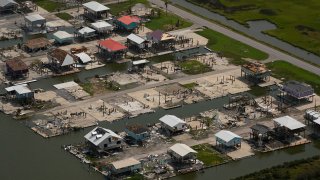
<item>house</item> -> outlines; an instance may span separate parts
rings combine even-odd
[[[288,81],[283,85],[282,90],[284,92],[291,97],[292,97],[299,100],[304,99],[309,99],[309,98],[314,96],[314,89],[310,85],[300,82],[292,80],[290,81]]]
[[[216,144],[217,146],[220,145],[227,147],[232,147],[241,146],[241,140],[242,138],[236,134],[230,131],[224,130],[222,130],[215,134],[216,140]]]
[[[14,12],[16,11],[18,7],[18,3],[16,1],[12,0],[0,0],[0,13],[9,12]]]
[[[305,127],[307,126],[297,120],[289,116],[284,116],[282,117],[281,117],[273,119],[275,127],[274,129],[275,133],[281,140],[286,140],[284,141],[290,140],[298,134],[298,136],[301,132],[305,132]]]
[[[197,152],[188,146],[184,144],[178,143],[169,148],[168,153],[174,160],[179,161],[189,160],[192,159],[192,160],[196,158],[196,154]]]
[[[146,38],[147,36],[147,40],[151,41],[153,45],[151,46],[158,48],[171,48],[175,43],[175,37],[172,35],[168,33],[165,33],[161,30],[157,30],[152,32],[147,33]]]
[[[119,18],[115,21],[116,24],[118,29],[123,30],[131,31],[137,28],[138,28],[140,22],[140,18],[136,16],[132,16],[126,15],[127,16],[123,16]]]
[[[113,26],[107,22],[105,21],[98,21],[94,23],[91,23],[91,27],[97,32],[101,34],[102,33],[111,33],[113,29]]]
[[[35,52],[41,50],[46,50],[52,46],[52,44],[47,38],[41,37],[39,38],[31,39],[26,41],[23,45],[23,49],[27,52],[32,52],[30,53]]]
[[[64,72],[62,71],[67,71],[72,69],[77,60],[77,58],[76,56],[65,51],[61,49],[57,48],[47,53],[47,57],[49,61],[50,67],[55,71],[59,73]]]
[[[126,126],[125,131],[129,137],[133,139],[133,140],[137,142],[141,142],[147,139],[150,135],[149,136],[149,132],[148,128],[145,127],[141,125],[135,124],[133,125],[128,125]]]
[[[85,27],[81,28],[76,31],[75,32],[75,36],[79,38],[81,38],[81,40],[83,40],[95,37],[96,35],[96,31],[93,29],[89,27]]]
[[[111,165],[111,173],[114,174],[129,173],[141,170],[142,168],[141,162],[133,158],[129,158],[125,159],[113,162],[109,165]]]
[[[80,52],[82,53],[74,54],[77,58],[78,56],[78,61],[82,64],[87,64],[91,62],[92,62],[92,58],[87,54],[84,52]]]
[[[34,97],[34,92],[30,90],[27,84],[20,84],[22,85],[17,85],[5,88],[6,92],[7,92],[7,96],[9,99],[13,99],[21,103],[27,103],[33,101]]]
[[[63,31],[58,31],[54,33],[53,34],[52,36],[55,41],[56,42],[60,44],[65,44],[74,42],[73,41],[73,35],[68,33],[69,32]]]
[[[148,41],[141,37],[133,33],[128,36],[127,37],[127,44],[128,48],[135,50],[140,51],[147,48],[151,47],[151,45]]]
[[[174,133],[184,131],[186,129],[187,125],[187,123],[181,119],[173,115],[165,115],[159,119],[161,123],[162,128],[169,130],[170,133]]]
[[[250,127],[250,128],[252,132],[250,134],[250,138],[256,140],[267,140],[272,132],[272,131],[273,130],[268,127],[262,124],[256,124]]]
[[[108,14],[108,11],[111,9],[95,1],[91,1],[86,3],[85,3],[82,5],[84,9],[84,17],[85,17],[93,21],[105,18],[107,18]]]
[[[98,53],[99,53],[108,60],[114,59],[118,59],[122,58],[125,53],[126,53],[127,49],[127,47],[118,42],[113,40],[113,39],[110,38],[105,40],[99,41],[98,46]]]
[[[260,83],[261,82],[269,81],[270,80],[271,70],[268,70],[268,69],[265,64],[264,64],[257,62],[250,62],[250,63],[242,65],[241,70],[241,78],[244,73],[244,78],[249,80],[256,84]]]
[[[90,145],[99,151],[108,150],[112,149],[119,148],[122,146],[122,137],[112,131],[111,130],[100,127],[97,127],[95,128],[87,134],[84,137]]]
[[[45,30],[46,26],[46,19],[40,15],[38,14],[33,14],[25,16],[25,26],[28,31],[35,32],[40,32]]]
[[[12,78],[13,79],[24,77],[28,76],[29,72],[28,67],[21,59],[15,58],[14,59],[8,60],[4,63],[6,63],[6,75]]]

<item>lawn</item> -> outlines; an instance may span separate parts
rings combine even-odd
[[[288,179],[295,179],[299,180],[310,179],[319,179],[320,173],[319,169],[320,167],[320,161],[319,156],[316,156],[316,157],[289,162],[283,164],[278,166],[275,166],[271,168],[262,170],[242,177],[236,178],[238,180],[250,180],[263,179],[267,180]]]
[[[120,14],[120,13],[124,11],[128,11],[131,7],[138,3],[140,3],[144,4],[149,5],[149,4],[148,0],[130,0],[128,1],[117,3],[107,5],[110,9],[111,14],[116,15],[116,16]]]
[[[60,9],[61,10],[65,8],[65,4],[64,3],[56,2],[48,0],[35,0],[34,2],[39,6],[43,8],[49,12],[59,11],[58,10]]]
[[[203,162],[205,166],[211,166],[218,165],[222,163],[226,162],[230,160],[230,158],[225,155],[221,154],[212,148],[210,144],[199,144],[201,145],[192,146],[192,147],[196,152],[197,150],[197,159],[198,159]]]
[[[242,58],[248,58],[256,60],[264,60],[268,58],[268,54],[265,53],[261,51],[229,37],[215,31],[209,29],[205,29],[202,31],[198,31],[197,34],[206,37],[209,41],[207,45],[207,47],[213,50],[218,52],[222,55],[228,58],[232,58],[231,63],[239,65],[245,64],[247,62]]]
[[[56,16],[66,21],[68,21],[72,19],[73,19],[73,15],[72,17],[70,14],[63,12],[61,13],[54,14],[56,15]]]
[[[272,72],[272,75],[277,78],[285,78],[285,80],[295,80],[299,81],[304,82],[311,85],[315,90],[316,94],[320,94],[320,76],[305,70],[301,68],[287,62],[283,61],[276,61],[274,62],[268,63],[267,66]]]
[[[320,8],[320,0],[307,0],[303,1],[299,0],[270,0],[266,1],[262,0],[221,0],[214,3],[210,2],[210,0],[188,0],[188,1],[223,15],[240,23],[247,25],[246,22],[252,20],[264,19],[277,25],[278,29],[265,31],[266,33],[288,42],[296,46],[303,48],[320,56],[320,23],[318,18],[320,15],[320,11],[317,10]]]
[[[198,61],[194,60],[187,60],[185,61],[179,62],[180,67],[181,66],[182,70],[185,74],[196,75],[194,74],[199,74],[211,71],[212,70],[209,66],[202,63]]]
[[[188,89],[192,89],[190,90],[194,89],[197,85],[198,87],[198,84],[194,82],[191,83],[185,84],[182,85],[182,86]]]
[[[172,53],[170,54],[166,54],[158,56],[154,56],[147,59],[149,60],[156,63],[159,63],[167,61],[174,61],[175,59],[174,55]]]
[[[161,10],[156,10],[158,14],[150,19],[152,20],[146,23],[146,27],[152,30],[156,30],[158,29],[162,30],[167,31],[178,29],[186,28],[192,26],[192,23],[181,18],[180,17],[168,12],[168,13],[165,12]]]

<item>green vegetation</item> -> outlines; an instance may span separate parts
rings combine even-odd
[[[264,60],[268,58],[267,54],[259,50],[235,40],[215,31],[209,29],[205,29],[205,30],[197,32],[197,34],[198,34],[205,37],[209,40],[207,47],[215,51],[218,51],[221,55],[231,59],[231,63],[238,65],[242,65],[246,63],[246,61],[242,58],[248,58],[258,60]]]
[[[237,180],[267,180],[288,179],[304,180],[309,179],[319,179],[320,173],[319,169],[320,167],[320,157],[316,155],[316,157],[305,159],[295,161],[287,163],[257,172],[241,177],[235,179]]]
[[[141,180],[145,179],[144,176],[138,173],[135,173],[135,174],[128,177],[127,179],[130,180]]]
[[[88,83],[81,83],[80,85],[83,89],[85,91],[91,95],[91,97],[94,93],[94,88],[92,83],[90,82],[86,82]]]
[[[272,72],[272,75],[277,78],[283,78],[286,80],[295,80],[299,81],[304,82],[311,85],[315,90],[316,94],[320,94],[320,76],[303,69],[287,62],[283,61],[274,61],[276,62],[268,63],[267,66]]]
[[[183,72],[187,74],[196,75],[194,74],[199,74],[211,71],[212,70],[209,66],[202,63],[198,61],[194,60],[187,60],[185,61],[179,62],[179,64],[181,67]]]
[[[267,93],[267,89],[266,87],[254,86],[249,87],[252,89],[247,93],[249,93],[257,97],[259,97],[265,95]]]
[[[226,156],[221,154],[215,150],[214,150],[210,144],[199,144],[201,145],[192,146],[193,149],[198,152],[197,155],[197,159],[198,159],[203,162],[205,166],[211,166],[218,165],[222,163],[226,162],[230,160],[230,158]]]
[[[188,89],[194,89],[197,85],[198,87],[198,84],[194,82],[191,83],[185,84],[182,85],[182,86]]]
[[[156,15],[150,19],[152,20],[146,23],[146,27],[152,30],[156,30],[158,29],[162,30],[167,31],[178,29],[186,28],[191,26],[192,24],[191,22],[187,21],[182,18],[171,13],[165,13],[165,12],[161,10],[157,10],[157,15]]]
[[[116,16],[120,14],[122,12],[126,11],[126,12],[130,10],[131,7],[138,3],[143,3],[141,4],[149,5],[149,4],[148,0],[131,0],[127,1],[118,3],[110,4],[108,6],[110,9],[111,14],[116,15]]]
[[[61,13],[54,14],[56,15],[56,16],[66,21],[68,21],[72,19],[73,19],[73,15],[72,17],[69,13],[63,12]]]
[[[220,0],[216,1],[204,0],[187,0],[190,2],[196,4],[205,8],[223,15],[240,23],[247,25],[246,22],[252,20],[259,20],[263,19],[268,21],[277,25],[277,29],[265,31],[268,34],[290,43],[296,46],[303,48],[320,56],[320,28],[318,18],[320,14],[318,10],[320,7],[320,1],[314,0],[306,0],[302,2],[298,0],[281,0],[283,1],[270,0],[266,1],[258,0]]]
[[[49,12],[52,12],[60,10],[65,8],[65,4],[60,2],[56,2],[49,0],[35,0],[34,2],[39,6],[43,8]]]
[[[175,58],[173,54],[171,52],[170,54],[166,54],[158,56],[151,57],[147,60],[153,61],[151,62],[159,63],[167,61],[171,61],[175,60]]]

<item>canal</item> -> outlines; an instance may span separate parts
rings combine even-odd
[[[254,21],[248,21],[249,28],[225,17],[217,13],[212,12],[206,9],[190,3],[185,0],[171,0],[172,2],[189,10],[196,13],[201,12],[201,16],[211,19],[232,28],[256,39],[259,40],[290,53],[300,58],[316,64],[320,65],[320,57],[314,54],[292,45],[286,42],[280,40],[274,37],[268,35],[262,32],[263,31],[275,29],[277,28],[275,25],[267,21],[262,20]]]
[[[83,164],[73,156],[61,149],[61,145],[74,144],[84,141],[83,137],[91,128],[61,136],[49,139],[45,139],[36,134],[31,130],[26,127],[26,121],[17,121],[6,115],[0,113],[0,140],[2,143],[0,150],[0,179],[11,180],[21,179],[46,180],[66,179],[88,180],[100,180],[104,179],[101,175],[90,169],[87,165]],[[314,156],[320,154],[320,149],[314,144],[307,145],[271,153],[262,154],[252,157],[205,170],[204,173],[193,173],[173,178],[174,179],[211,179],[213,176],[216,179],[228,179],[249,173],[288,161]],[[169,110],[157,109],[156,113],[142,115],[135,118],[122,120],[111,123],[105,122],[100,123],[99,125],[116,131],[122,131],[124,126],[131,123],[151,124],[157,122],[160,117],[166,114],[173,114],[182,117],[187,117],[212,108],[220,108],[227,102],[227,98],[223,97],[210,101],[204,101],[196,104],[186,105],[182,108],[178,108]]]

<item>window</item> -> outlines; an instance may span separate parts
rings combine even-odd
[[[121,141],[117,141],[117,144],[121,144]]]
[[[108,147],[108,144],[104,144],[104,147]]]

